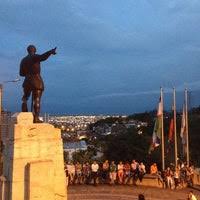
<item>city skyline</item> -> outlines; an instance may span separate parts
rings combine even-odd
[[[42,108],[41,113],[60,114],[129,114],[156,109],[160,91],[160,86],[164,88],[166,109],[170,109],[172,98],[172,88],[176,87],[178,92],[177,97],[178,108],[180,109],[183,102],[184,88],[187,87],[191,95],[191,106],[198,106],[200,97],[200,81],[199,77],[200,71],[199,63],[200,40],[198,23],[200,19],[200,2],[195,0],[179,1],[181,0],[160,1],[138,0],[134,1],[106,0],[99,1],[95,0],[77,1],[70,0],[66,1],[62,0],[58,2],[53,0],[48,3],[41,0],[9,0],[1,3],[0,12],[1,37],[0,62],[0,83],[15,79],[18,75],[20,59],[26,55],[26,47],[30,44],[37,46],[38,54],[57,46],[57,55],[42,64],[42,74],[45,84],[45,90],[42,99]],[[3,103],[4,109],[14,112],[19,112],[21,108],[22,86],[22,82],[4,84],[4,90]]]

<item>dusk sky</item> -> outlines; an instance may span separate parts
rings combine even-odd
[[[164,89],[165,107],[170,108],[171,103],[172,87],[176,87],[178,92],[177,104],[181,108],[184,88],[189,88],[192,107],[200,104],[200,0],[47,0],[1,0],[0,11],[0,83],[14,79],[18,76],[20,60],[27,54],[26,49],[29,44],[35,45],[39,54],[57,46],[57,55],[51,57],[46,61],[41,63],[45,89],[42,99],[42,113],[59,114],[128,114],[155,109],[158,102],[160,85]],[[13,112],[20,111],[23,79],[17,83],[4,83],[3,105],[5,109]]]

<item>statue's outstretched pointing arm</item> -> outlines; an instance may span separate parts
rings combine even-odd
[[[34,59],[35,62],[39,62],[47,60],[50,55],[55,55],[56,53],[56,51],[57,47],[54,48],[40,55],[34,55],[33,59]]]

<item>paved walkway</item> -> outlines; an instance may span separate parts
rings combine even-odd
[[[103,185],[99,185],[95,187],[91,185],[87,186],[88,185],[79,185],[71,186],[71,184],[68,188],[68,200],[121,200],[137,200],[137,197],[139,193],[141,193],[145,195],[146,200],[187,200],[187,196],[188,192],[192,189],[187,188],[185,189],[173,190],[156,188],[140,186],[121,186],[117,185],[115,186]],[[197,196],[199,200],[200,200],[200,191],[198,191],[194,190],[194,192]]]

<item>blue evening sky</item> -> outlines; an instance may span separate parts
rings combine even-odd
[[[42,74],[45,84],[45,90],[42,100],[42,112],[62,114],[127,114],[155,109],[159,98],[159,87],[163,86],[165,93],[165,106],[169,109],[171,102],[171,88],[176,87],[178,91],[178,106],[180,107],[183,101],[183,91],[186,86],[190,91],[190,103],[195,106],[200,104],[200,25],[200,0],[47,0],[6,0],[1,2],[0,9],[0,82],[15,79],[18,75],[20,59],[26,55],[26,47],[30,44],[34,44],[40,54],[56,46],[58,47],[56,56],[50,57],[48,61],[42,63]],[[17,83],[4,83],[4,89],[3,104],[4,108],[13,112],[20,111],[21,98],[22,94],[22,81]]]

